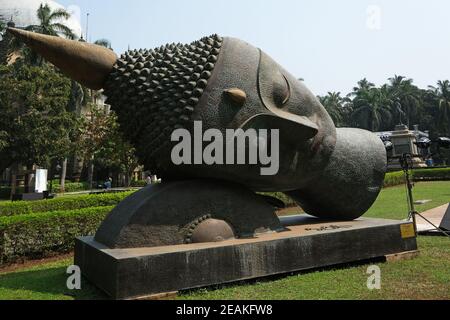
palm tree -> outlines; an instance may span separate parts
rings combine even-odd
[[[436,97],[439,117],[440,129],[443,134],[450,134],[450,129],[448,124],[450,121],[450,80],[445,80],[443,81],[438,81],[437,87],[430,86],[430,89]]]
[[[1,19],[0,22],[0,42],[1,40],[1,36],[6,29],[6,25]]]
[[[30,25],[25,28],[28,31],[54,36],[64,36],[69,39],[75,39],[76,37],[72,30],[59,21],[70,19],[70,14],[63,9],[59,9],[52,11],[48,4],[41,4],[37,11],[37,16],[39,20],[39,25]],[[22,42],[15,40],[19,43],[15,43],[11,46],[13,51],[17,51],[21,50],[24,57],[24,61],[29,64],[40,66],[43,64],[43,58],[38,55],[33,51],[23,46]]]
[[[1,15],[0,17],[0,42],[4,42],[0,45],[0,64],[4,64],[6,62],[8,54],[9,49],[7,45],[5,45],[4,38],[4,32],[6,28],[6,27],[5,23],[1,20]]]
[[[111,44],[111,42],[107,39],[99,39],[94,42],[94,44],[108,48],[108,49],[112,49]]]
[[[365,86],[355,97],[352,102],[353,111],[352,116],[355,125],[361,128],[373,131],[374,132],[384,128],[392,122],[391,104],[391,100],[387,86],[384,86],[380,88],[376,88],[371,86]]]
[[[333,120],[336,125],[337,126],[341,126],[343,124],[344,120],[343,112],[344,98],[342,97],[340,92],[329,92],[328,95],[319,98],[320,101],[327,111]]]
[[[355,96],[359,94],[360,93],[365,92],[375,87],[375,84],[374,84],[370,82],[365,78],[358,82],[358,86],[353,88],[353,92],[349,95],[353,95]]]
[[[388,79],[392,87],[397,87],[401,86],[406,78],[404,76],[394,75],[394,77]],[[409,80],[411,80],[410,78]]]
[[[69,39],[75,39],[76,37],[72,30],[68,27],[60,22],[62,20],[66,20],[70,18],[70,14],[64,9],[59,9],[52,11],[48,4],[41,4],[37,11],[37,15],[40,22],[40,25],[31,25],[26,28],[27,30],[47,35],[56,36],[62,35]]]
[[[400,123],[402,123],[402,115],[405,115],[408,127],[413,119],[417,116],[419,110],[422,106],[421,92],[420,92],[419,88],[413,85],[413,79],[408,79],[402,76],[395,75],[393,78],[389,78],[389,89],[392,96],[393,104],[393,113],[398,113]]]

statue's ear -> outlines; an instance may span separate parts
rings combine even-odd
[[[290,113],[282,112],[282,114],[259,114],[251,118],[244,123],[241,128],[244,130],[253,129],[259,130],[260,129],[278,129],[280,132],[280,138],[281,140],[295,145],[310,139],[316,136],[318,132],[318,126],[306,117],[298,116]]]

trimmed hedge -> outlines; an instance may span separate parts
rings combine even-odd
[[[78,182],[80,183],[72,182],[66,182],[65,187],[65,193],[83,191],[89,190],[89,186],[87,182]],[[0,199],[8,199],[10,198],[11,188],[10,186],[1,186],[0,189]],[[60,186],[59,182],[54,182],[52,186],[52,192],[59,193],[60,187]],[[25,192],[23,187],[19,187],[16,189],[16,193],[21,193]],[[50,182],[48,186],[50,187]]]
[[[107,215],[115,206],[88,208],[78,210],[49,212],[37,214],[33,214],[4,217],[0,217],[0,264],[9,263],[13,262],[25,257],[30,258],[40,258],[48,256],[54,253],[66,253],[73,250],[75,238],[79,236],[93,235]]]
[[[4,216],[27,215],[33,213],[40,213],[56,211],[73,210],[93,207],[112,206],[116,205],[134,192],[133,190],[128,192],[93,195],[85,195],[73,197],[63,197],[54,199],[35,201],[30,201],[10,202],[0,203],[0,217]]]
[[[89,184],[86,182],[66,182],[65,185],[65,191],[66,193],[84,191],[89,190]],[[53,183],[52,187],[52,191],[58,193],[60,192],[60,186],[59,182],[57,183]]]
[[[0,199],[10,199],[11,191],[11,187],[9,186],[0,186]],[[24,192],[24,188],[23,187],[19,187],[17,188],[16,189],[16,193],[22,193]]]
[[[403,184],[405,183],[405,179],[403,171],[400,171],[396,172],[391,172],[387,173],[385,178],[384,185],[385,189],[387,187],[391,187]]]
[[[450,180],[450,168],[432,168],[428,169],[414,169],[412,173],[414,181],[441,181]],[[405,179],[403,171],[398,171],[396,172],[391,172],[387,173],[385,178],[384,185],[385,188],[390,187],[401,185],[405,183]],[[298,206],[293,200],[283,193],[277,192],[279,193],[261,193],[263,194],[274,197],[284,202],[287,207]]]
[[[441,181],[450,180],[450,168],[432,168],[428,169],[414,169],[412,172],[412,176],[414,181]],[[405,183],[405,179],[403,171],[399,171],[395,172],[391,172],[386,174],[385,182],[383,187],[390,187],[400,185]]]
[[[450,180],[450,168],[436,168],[434,169],[415,169],[413,173],[415,181],[427,181],[446,180]]]
[[[131,187],[145,187],[147,186],[147,182],[144,180],[133,180],[131,183]]]

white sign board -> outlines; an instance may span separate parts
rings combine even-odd
[[[42,193],[46,191],[47,191],[47,184],[48,170],[46,169],[38,169],[36,170],[35,181],[35,192],[38,193]]]

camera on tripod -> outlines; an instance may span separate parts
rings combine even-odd
[[[408,210],[408,220],[412,220],[414,225],[416,236],[417,234],[417,216],[419,216],[437,230],[449,238],[450,234],[433,224],[432,222],[416,211],[414,206],[413,191],[414,184],[411,178],[411,170],[414,169],[414,158],[418,156],[406,151],[401,155],[389,156],[394,149],[394,145],[388,136],[380,136],[385,146],[389,159],[398,159],[401,167],[404,173],[407,190]],[[450,149],[450,138],[446,137],[440,137],[434,140],[432,140],[426,137],[422,137],[413,143],[421,150],[430,150],[433,145],[437,146],[438,153],[442,147],[443,148]]]

